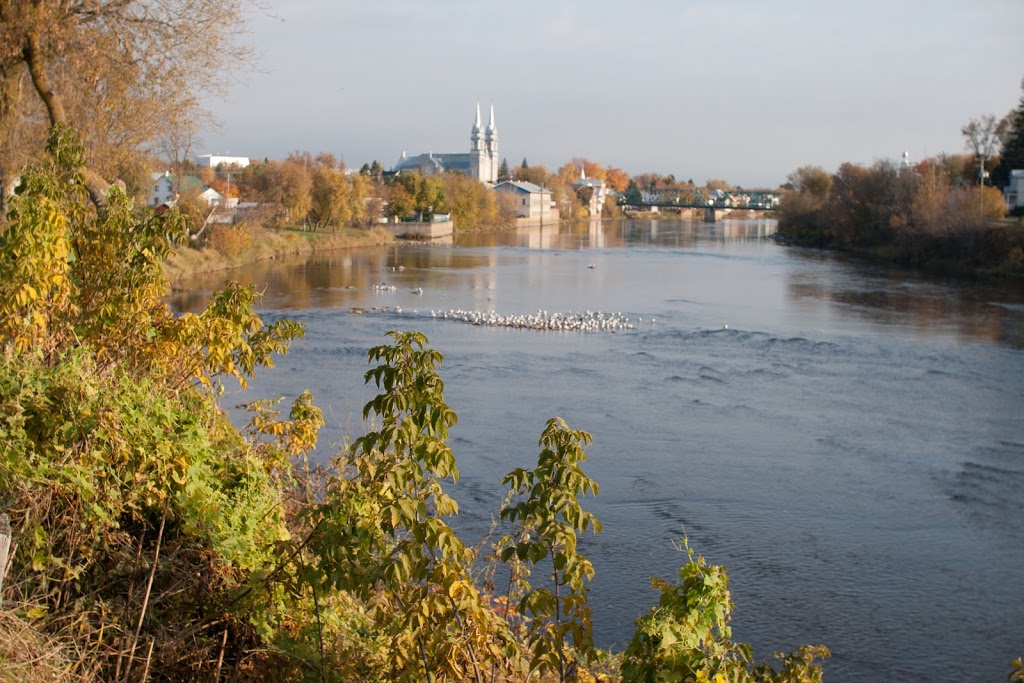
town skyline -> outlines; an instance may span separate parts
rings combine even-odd
[[[628,7],[600,0],[586,3],[571,0],[549,7],[530,1],[499,9],[460,1],[426,5],[409,0],[379,5],[351,2],[325,7],[303,0],[272,0],[267,11],[251,21],[249,41],[263,53],[259,68],[228,84],[228,98],[206,101],[223,128],[201,130],[195,152],[281,158],[296,150],[332,153],[353,168],[377,160],[390,169],[405,151],[411,153],[467,151],[474,106],[495,107],[503,157],[514,167],[524,159],[554,169],[573,158],[583,158],[630,173],[658,172],[698,182],[717,177],[745,187],[775,187],[800,165],[818,165],[832,172],[843,162],[868,164],[909,154],[913,162],[936,154],[965,152],[960,129],[971,117],[1006,115],[1019,101],[1024,49],[1015,33],[1024,18],[1024,4],[1003,0],[886,3],[874,0],[857,6],[832,7],[803,1],[776,8],[746,1],[681,4],[655,1]]]

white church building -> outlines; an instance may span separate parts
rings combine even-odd
[[[498,135],[495,122],[494,107],[490,106],[490,120],[485,129],[482,125],[480,106],[477,102],[475,122],[470,132],[470,151],[466,153],[436,153],[430,152],[409,157],[403,150],[402,156],[392,170],[396,173],[416,171],[426,175],[448,172],[458,172],[493,186],[497,181],[500,164],[498,148]]]

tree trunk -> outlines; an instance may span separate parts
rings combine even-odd
[[[45,63],[40,51],[39,36],[33,32],[27,35],[22,51],[22,55],[28,67],[29,73],[34,86],[45,106],[52,126],[60,124],[70,125],[60,95],[53,89]],[[82,169],[83,179],[93,204],[97,207],[102,207],[105,203],[105,196],[109,186],[106,180],[90,168]]]

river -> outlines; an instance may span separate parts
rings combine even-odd
[[[604,523],[604,532],[580,542],[598,570],[591,591],[596,639],[601,646],[622,649],[631,636],[633,619],[658,601],[648,577],[673,578],[685,557],[676,549],[685,533],[695,550],[728,569],[735,604],[733,638],[753,645],[758,658],[803,644],[826,644],[825,680],[862,682],[886,680],[1003,681],[1011,660],[1024,654],[1024,287],[932,278],[822,252],[782,246],[767,238],[775,224],[765,220],[710,224],[666,221],[605,222],[459,237],[455,245],[411,245],[321,254],[312,259],[256,265],[230,276],[266,289],[262,307],[268,320],[284,315],[307,325],[307,335],[244,392],[228,390],[223,403],[313,391],[328,420],[317,457],[326,458],[346,434],[361,432],[360,408],[373,393],[362,385],[367,351],[391,329],[420,329],[443,354],[447,401],[460,417],[451,439],[463,478],[448,489],[463,507],[457,525],[468,543],[482,538],[501,504],[503,474],[536,463],[538,438],[547,418],[557,415],[594,436],[584,468],[601,486],[600,496],[583,501]],[[443,316],[454,310],[518,314],[601,311],[630,317],[633,329],[589,334],[470,325]],[[198,278],[173,298],[178,310],[195,310],[224,277]]]

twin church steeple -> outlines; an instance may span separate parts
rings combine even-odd
[[[482,127],[479,101],[476,106],[476,117],[471,132],[470,175],[482,182],[494,184],[497,180],[500,163],[498,148],[498,140],[493,103],[490,108],[490,119],[486,128]]]

